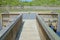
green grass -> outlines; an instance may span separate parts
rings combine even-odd
[[[15,6],[60,6],[60,0],[34,0],[31,2],[22,2],[18,0],[5,0],[5,2],[1,2],[0,0],[0,5],[4,5]],[[36,10],[30,9],[25,9],[19,10],[21,9],[15,10],[10,9],[12,10],[9,11],[41,11],[41,10]],[[0,12],[4,12],[6,10],[4,9],[0,9]],[[60,10],[55,11],[58,12],[60,12]],[[46,10],[42,10],[42,11],[44,11]]]
[[[59,10],[54,11],[60,13],[60,10]]]
[[[4,5],[15,6],[21,6],[19,5],[26,6],[60,6],[60,0],[32,0],[32,2],[22,2],[18,0],[5,0],[5,2],[1,1],[3,2],[0,1],[0,5]]]

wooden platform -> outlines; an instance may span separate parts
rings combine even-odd
[[[36,22],[36,20],[24,20],[25,22],[23,26],[23,28],[20,36],[18,40],[41,40],[37,27]]]

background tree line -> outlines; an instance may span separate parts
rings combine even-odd
[[[14,6],[18,6],[22,5],[29,6],[54,6],[55,5],[60,6],[60,0],[33,0],[30,2],[24,1],[26,2],[22,2],[19,0],[0,0],[0,7],[2,5],[7,6],[5,5]]]

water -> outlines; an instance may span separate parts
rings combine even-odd
[[[27,2],[31,2],[33,0],[22,0],[20,1],[25,2],[26,1]]]
[[[35,19],[36,18],[36,14],[34,13],[29,13],[31,14],[24,13],[23,15],[23,19]]]

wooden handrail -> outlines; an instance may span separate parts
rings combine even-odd
[[[40,15],[37,15],[37,21],[40,22],[38,23],[42,25],[42,27],[47,34],[50,39],[51,40],[60,40],[60,37],[48,26],[45,22]]]
[[[42,13],[37,15],[59,15],[57,14],[52,14],[54,13],[50,14],[52,13],[48,14],[44,14]]]
[[[16,20],[15,20],[6,27],[0,31],[0,40],[15,40],[16,35],[22,23],[22,15],[18,15],[20,16],[17,16]]]

